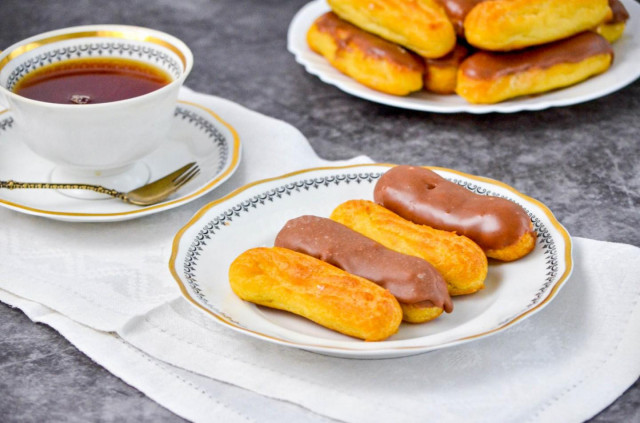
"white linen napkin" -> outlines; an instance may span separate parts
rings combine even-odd
[[[184,90],[181,97],[210,107],[237,129],[243,144],[243,161],[233,177],[204,200],[146,218],[117,223],[75,224],[56,222],[0,209],[0,221],[11,223],[0,226],[0,301],[22,308],[32,320],[51,325],[92,359],[173,412],[194,421],[281,421],[301,415],[307,420],[325,421],[324,416],[345,421],[414,421],[428,419],[447,421],[584,421],[608,405],[640,376],[640,249],[632,246],[575,238],[574,274],[555,300],[537,314],[499,334],[467,344],[408,358],[375,361],[338,359],[262,342],[222,327],[183,300],[167,266],[174,234],[202,204],[250,181],[328,163],[318,158],[300,132],[286,124],[250,111],[229,101]],[[369,162],[365,156],[349,162]]]

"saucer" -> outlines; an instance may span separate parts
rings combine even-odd
[[[241,157],[240,141],[236,130],[208,108],[192,102],[179,101],[174,114],[174,123],[166,141],[157,150],[140,160],[131,170],[148,169],[149,180],[155,180],[190,162],[196,162],[200,168],[200,174],[167,200],[151,206],[140,207],[107,197],[103,199],[83,199],[68,195],[69,191],[33,189],[0,190],[0,206],[24,213],[63,221],[86,222],[102,222],[126,220],[153,214],[185,204],[211,191],[228,179],[237,168]],[[23,182],[45,182],[50,179],[56,165],[32,153],[19,139],[10,110],[0,111],[0,180],[13,180]]]

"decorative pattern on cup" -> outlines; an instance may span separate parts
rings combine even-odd
[[[182,66],[178,59],[163,51],[150,47],[137,44],[120,42],[105,42],[73,44],[72,46],[57,48],[51,44],[52,50],[41,53],[31,57],[27,57],[17,65],[9,75],[4,87],[12,91],[19,80],[27,74],[41,67],[66,60],[77,58],[100,57],[112,57],[136,59],[151,63],[169,73],[173,79],[178,79],[182,72]]]

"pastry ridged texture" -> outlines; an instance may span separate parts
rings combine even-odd
[[[345,225],[393,250],[422,258],[434,266],[445,279],[450,295],[460,295],[473,293],[483,288],[488,269],[487,257],[481,248],[468,238],[451,232],[434,229],[428,226],[416,224],[405,219],[373,202],[365,200],[350,200],[338,206],[332,213],[330,218]]]
[[[331,22],[333,31],[322,31],[322,24],[329,20],[341,19],[334,14],[330,12],[317,19],[307,32],[307,43],[312,50],[326,58],[330,64],[340,71],[366,86],[375,90],[394,95],[405,95],[422,89],[423,85],[424,64],[421,58],[401,47],[364,31],[345,21],[339,22]],[[367,47],[374,44],[374,48]]]
[[[509,51],[547,43],[568,37],[586,30],[592,29],[604,20],[611,13],[607,0],[489,0],[476,5],[467,15],[464,21],[464,29],[466,40],[472,45],[480,49],[496,51]]]
[[[397,332],[402,319],[402,311],[396,298],[386,290],[366,279],[353,275],[315,258],[283,248],[261,248],[247,250],[235,259],[229,269],[229,280],[232,289],[241,299],[265,306],[288,311],[307,318],[321,325],[344,334],[369,341],[383,340]]]
[[[452,24],[441,6],[434,0],[328,0],[330,7],[337,15],[362,29],[403,46],[425,57],[432,58],[442,57],[452,49],[456,42],[456,35]]]

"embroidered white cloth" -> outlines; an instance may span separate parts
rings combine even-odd
[[[574,238],[575,272],[555,300],[541,312],[497,335],[459,346],[407,358],[383,360],[352,360],[333,358],[263,342],[223,328],[183,300],[167,268],[173,236],[201,205],[245,183],[307,167],[344,163],[319,160],[302,134],[290,125],[258,114],[231,102],[184,89],[183,96],[211,108],[238,130],[244,146],[243,160],[236,174],[218,190],[195,203],[145,218],[116,223],[76,224],[57,222],[0,209],[0,247],[0,301],[21,308],[34,321],[49,324],[99,364],[177,414],[193,421],[327,421],[327,417],[349,422],[421,421],[425,418],[442,421],[582,421],[602,410],[638,378],[640,365],[640,249],[634,246]],[[365,157],[357,157],[349,163],[370,161]]]

